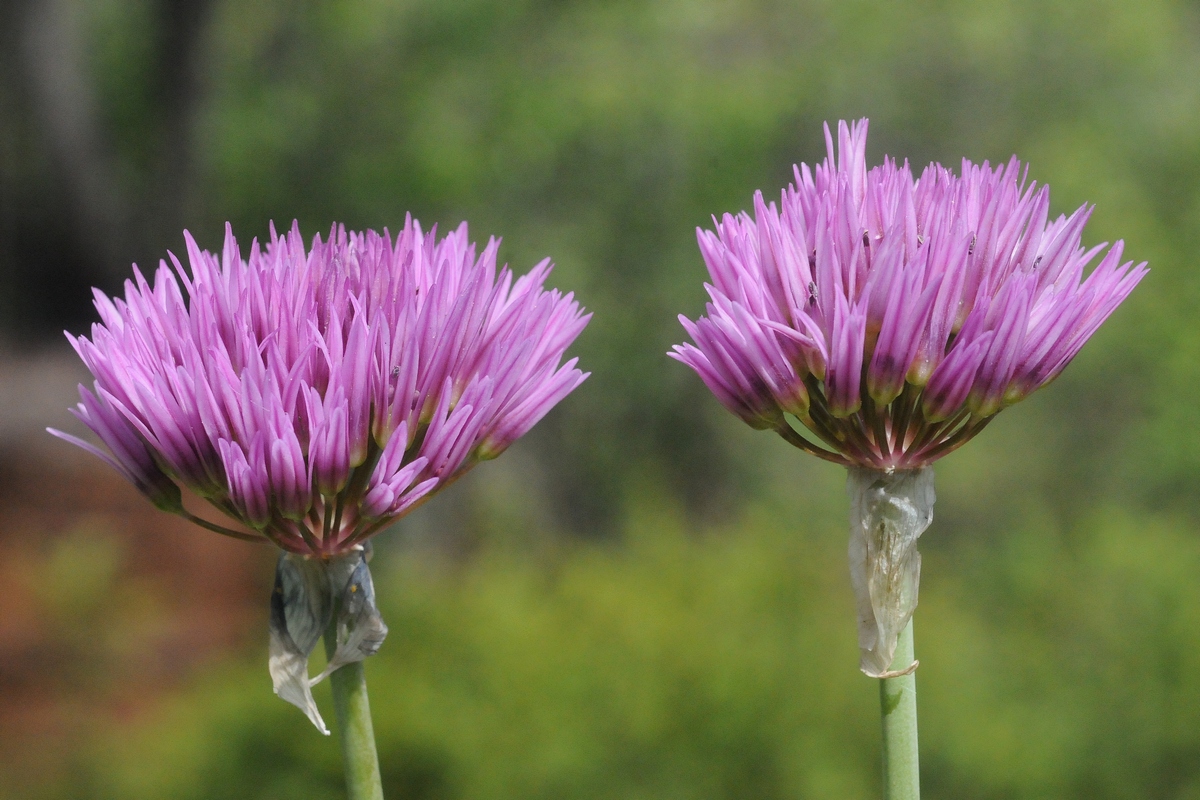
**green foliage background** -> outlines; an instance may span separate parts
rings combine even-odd
[[[937,519],[923,541],[925,568],[917,627],[924,787],[928,798],[1200,798],[1200,508],[1193,488],[1199,475],[1200,279],[1194,265],[1200,225],[1200,10],[1179,1],[739,2],[271,1],[217,4],[204,40],[203,101],[193,122],[195,157],[186,191],[187,224],[204,246],[217,248],[225,219],[246,241],[296,217],[309,235],[338,220],[354,227],[399,227],[406,212],[445,228],[468,218],[475,236],[504,235],[503,256],[521,272],[547,254],[558,264],[551,283],[575,292],[596,317],[573,351],[594,375],[525,441],[383,537],[375,579],[392,635],[368,670],[389,796],[420,798],[863,798],[879,796],[876,686],[857,672],[853,607],[845,574],[843,475],[728,417],[692,374],[662,354],[683,335],[674,315],[701,312],[704,275],[693,228],[785,185],[794,163],[823,157],[822,121],[869,116],[871,159],[1029,161],[1031,178],[1050,184],[1056,213],[1096,203],[1086,243],[1125,238],[1129,258],[1149,260],[1153,272],[1056,384],[1004,414],[975,442],[939,465]],[[341,792],[336,748],[271,694],[260,649],[209,669],[154,719],[95,733],[66,784],[22,791],[95,798],[329,798]],[[143,0],[97,0],[83,8],[96,84],[131,191],[143,179],[154,139],[144,55],[154,28]]]

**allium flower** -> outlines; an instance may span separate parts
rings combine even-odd
[[[839,125],[837,153],[826,126],[827,159],[813,169],[801,164],[777,206],[755,193],[753,213],[714,219],[715,232],[698,230],[699,246],[712,280],[707,314],[695,322],[679,317],[694,343],[676,346],[671,356],[693,368],[724,406],[755,428],[774,430],[794,445],[829,461],[877,474],[870,486],[898,471],[921,470],[975,436],[1000,411],[1054,379],[1146,273],[1145,264],[1120,263],[1124,244],[1118,241],[1085,278],[1084,271],[1106,247],[1083,248],[1080,237],[1091,207],[1049,220],[1049,188],[1026,182],[1026,172],[1015,158],[996,168],[964,161],[960,175],[933,163],[915,180],[909,166],[889,159],[868,171],[865,160],[867,121]],[[910,508],[913,521],[932,519],[932,476],[918,492],[928,509]],[[892,652],[887,648],[873,656],[874,672],[886,670]],[[812,433],[806,438],[784,416],[790,414]],[[890,622],[879,637],[895,641]],[[912,606],[916,595],[915,573],[911,582]],[[892,564],[907,560],[898,550]],[[882,582],[904,583],[893,575]]]
[[[441,240],[409,217],[399,236],[349,233],[339,226],[306,250],[297,225],[262,248],[255,242],[245,260],[228,226],[221,257],[201,250],[185,232],[190,270],[161,262],[152,284],[136,271],[121,300],[94,293],[102,323],[93,326],[91,338],[67,336],[96,379],[92,389],[80,386],[81,404],[73,411],[108,448],[108,453],[71,435],[51,432],[104,458],[160,507],[232,536],[273,542],[293,558],[281,560],[281,591],[307,557],[330,563],[349,559],[333,595],[347,585],[367,539],[476,464],[499,455],[587,377],[562,355],[589,320],[571,296],[542,288],[552,264],[546,259],[520,279],[496,265],[497,239],[477,255],[464,224]],[[182,507],[180,486],[186,487],[250,530],[243,532],[198,519]],[[316,614],[316,636],[301,649],[306,660],[331,611]]]
[[[996,168],[963,161],[961,177],[933,163],[915,180],[908,166],[888,159],[868,172],[865,161],[867,121],[850,126],[840,122],[838,155],[826,126],[827,160],[813,169],[801,164],[777,206],[755,193],[753,214],[725,215],[714,232],[698,230],[700,248],[712,279],[708,315],[695,322],[679,318],[696,344],[677,345],[672,356],[693,368],[725,406],[754,427],[775,429],[794,444],[831,461],[877,469],[908,469],[931,463],[971,438],[997,413],[1055,378],[1146,272],[1145,265],[1120,264],[1124,244],[1118,240],[1087,278],[1082,273],[1106,245],[1084,249],[1079,241],[1091,207],[1049,222],[1049,188],[1027,183],[1017,158]],[[794,414],[829,450],[801,439],[787,424],[783,412]]]

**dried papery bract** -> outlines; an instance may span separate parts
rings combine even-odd
[[[587,377],[563,354],[589,321],[571,295],[542,287],[552,267],[546,259],[521,278],[496,264],[497,239],[477,253],[464,224],[442,238],[408,218],[398,235],[349,232],[338,226],[306,247],[297,226],[261,246],[255,240],[245,258],[228,226],[221,254],[206,253],[185,232],[187,269],[172,255],[148,281],[138,270],[119,299],[94,293],[101,320],[87,337],[67,336],[96,379],[73,413],[100,438],[103,448],[53,430],[114,466],[156,505],[228,536],[275,544],[282,550],[272,602],[270,667],[276,691],[326,730],[308,689],[307,658],[327,629],[336,628],[336,649],[327,672],[377,651],[387,630],[377,611],[364,548],[368,539],[480,462],[496,457]],[[182,485],[236,523],[231,527],[195,516],[181,505]]]
[[[859,643],[862,671],[872,677],[886,677],[892,664],[899,634],[909,622],[917,605],[921,560],[916,541],[931,523],[935,498],[932,467],[924,467],[914,470],[883,472],[853,466],[848,469],[847,491],[850,502],[850,538],[849,549],[850,571],[858,608]]]
[[[331,590],[330,563],[281,552],[278,562],[269,618],[269,668],[276,695],[301,709],[323,734],[330,734],[317,708],[311,692],[308,674],[308,659],[328,626],[333,608],[334,594]],[[336,558],[336,562],[361,557],[358,552]]]
[[[360,661],[378,652],[388,631],[376,604],[373,583],[367,564],[370,554],[369,543],[330,559],[316,559],[282,552],[278,560],[270,614],[269,669],[276,694],[301,709],[320,731],[330,734],[312,698],[311,688],[342,666]],[[312,679],[308,675],[308,659],[317,643],[327,632],[331,624],[336,624],[336,650],[321,673]]]

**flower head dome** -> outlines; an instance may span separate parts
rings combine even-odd
[[[306,249],[297,225],[262,248],[255,242],[245,260],[228,226],[221,256],[200,250],[186,233],[189,271],[172,255],[173,269],[162,262],[151,284],[138,271],[120,299],[94,293],[101,319],[89,337],[68,337],[96,379],[92,389],[80,387],[81,402],[74,412],[101,440],[108,452],[61,432],[51,431],[104,458],[161,507],[241,538],[268,539],[290,553],[328,556],[347,552],[480,461],[495,457],[587,377],[562,355],[589,320],[571,296],[542,288],[551,266],[547,259],[520,279],[496,265],[497,239],[477,254],[464,224],[440,240],[409,217],[398,236],[349,232],[339,226]],[[182,508],[179,486],[185,486],[252,531],[247,534],[200,520]]]
[[[1001,410],[1054,379],[1146,273],[1145,264],[1120,263],[1124,244],[1118,240],[1085,278],[1084,271],[1106,247],[1083,248],[1080,237],[1091,207],[1049,220],[1049,188],[1026,182],[1023,166],[1015,159],[995,168],[964,161],[959,175],[933,163],[916,179],[908,166],[889,159],[868,171],[865,160],[867,120],[838,125],[838,151],[826,126],[827,160],[812,169],[802,164],[777,205],[755,195],[754,214],[724,215],[713,231],[698,230],[699,245],[712,280],[706,315],[697,321],[679,318],[695,343],[676,346],[671,356],[692,367],[728,409],[756,428],[774,429],[798,447],[834,462],[879,470],[912,469],[931,463],[973,437]],[[788,411],[815,435],[816,442],[800,435],[784,418]]]

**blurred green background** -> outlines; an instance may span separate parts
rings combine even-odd
[[[575,292],[596,317],[572,350],[593,375],[526,439],[379,538],[374,578],[392,635],[367,669],[389,798],[873,798],[879,795],[877,686],[858,672],[841,472],[731,418],[665,350],[684,335],[674,316],[702,311],[704,272],[693,229],[785,185],[794,163],[823,157],[822,121],[870,117],[869,159],[1001,161],[1016,152],[1051,190],[1056,214],[1096,203],[1085,244],[1125,238],[1129,257],[1150,262],[1153,272],[1054,385],[1004,414],[973,443],[939,464],[936,521],[921,543],[926,563],[917,623],[923,780],[926,798],[1200,798],[1200,410],[1200,311],[1200,7],[1178,2],[565,2],[10,0],[0,8],[0,798],[328,798],[342,793],[337,748],[270,692],[264,640],[272,555],[189,528],[155,511],[97,464],[38,431],[63,424],[80,371],[58,333],[90,324],[89,285],[116,292],[134,260],[146,268],[182,244],[183,227],[215,250],[227,219],[244,242],[297,218],[308,236],[331,225],[398,229],[407,212],[444,228],[469,219],[474,238],[503,235],[502,257],[521,272],[548,254],[558,265],[550,283]]]

